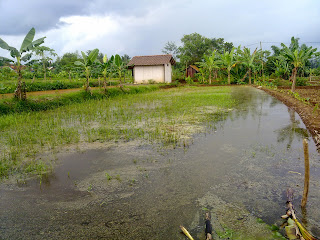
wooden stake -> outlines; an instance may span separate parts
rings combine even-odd
[[[303,197],[301,203],[301,207],[304,208],[306,206],[308,193],[309,187],[310,170],[309,167],[309,157],[308,144],[307,139],[304,139],[303,142],[304,155],[305,165],[305,173],[304,188]]]

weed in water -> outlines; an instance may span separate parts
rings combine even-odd
[[[110,181],[112,178],[112,176],[107,173],[105,173],[105,175],[108,181]]]

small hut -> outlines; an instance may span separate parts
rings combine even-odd
[[[189,65],[189,66],[186,71],[186,77],[190,77],[193,78],[196,73],[199,73],[199,68],[194,65]]]
[[[175,63],[175,61],[171,55],[153,55],[149,56],[136,56],[131,59],[128,64],[128,68],[133,70],[133,75],[135,83],[148,83],[148,81],[160,82],[169,83],[172,81],[172,67]]]

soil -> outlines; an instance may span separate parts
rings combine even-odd
[[[299,115],[311,134],[317,147],[318,151],[320,151],[320,86],[307,86],[305,87],[297,87],[295,92],[299,94],[300,100],[299,100],[293,96],[289,88],[282,87],[276,90],[272,90],[267,88],[262,87],[262,88],[258,87],[276,98],[281,101],[290,108],[296,111]]]

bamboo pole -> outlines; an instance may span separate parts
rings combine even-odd
[[[310,168],[309,170],[309,157],[308,144],[307,139],[304,139],[303,142],[304,155],[305,165],[305,173],[304,188],[303,197],[301,203],[301,207],[304,208],[306,206],[308,194],[309,188]]]

